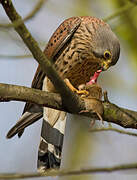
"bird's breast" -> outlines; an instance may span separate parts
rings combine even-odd
[[[76,87],[77,87],[81,84],[84,84],[89,81],[91,76],[93,76],[94,72],[98,70],[98,63],[91,58],[91,60],[88,56],[88,53],[86,57],[85,55],[85,58],[81,58],[81,53],[77,52],[78,51],[72,52],[70,51],[69,53],[65,52],[67,53],[63,56],[63,55],[56,61],[55,66],[56,69],[59,74],[63,79],[68,78],[72,84]]]
[[[81,84],[84,83],[84,84],[90,80],[90,78],[99,67],[98,62],[94,58],[91,49],[91,39],[90,34],[87,33],[83,26],[74,34],[74,35],[70,42],[68,43],[57,58],[55,64],[55,68],[59,74],[63,79],[66,78],[68,78],[72,84],[76,87],[77,87]]]

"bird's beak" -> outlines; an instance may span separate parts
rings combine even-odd
[[[102,71],[106,71],[110,66],[111,62],[111,60],[106,60],[108,61],[103,61],[101,65]]]

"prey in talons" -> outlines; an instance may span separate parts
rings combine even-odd
[[[99,76],[102,71],[103,70],[98,70],[98,71],[94,73],[93,77],[91,77],[90,81],[88,83],[84,84],[82,84],[78,87],[79,91],[84,91],[84,90],[88,92],[87,96],[86,94],[81,94],[80,97],[84,100],[85,104],[86,110],[83,110],[79,112],[81,113],[86,113],[91,112],[96,113],[96,114],[101,121],[103,125],[104,124],[103,119],[102,117],[104,108],[103,109],[102,100],[101,102],[103,93],[102,92],[102,88],[97,84],[97,80]],[[95,120],[93,119],[90,124],[90,127],[93,127]]]
[[[74,92],[75,92],[79,95],[82,100],[84,100],[86,109],[79,112],[80,113],[86,113],[91,112],[96,114],[101,121],[103,125],[104,124],[102,116],[103,115],[103,111],[102,98],[103,93],[102,92],[102,88],[97,84],[97,80],[99,76],[102,71],[103,70],[97,70],[92,77],[91,77],[89,82],[85,84],[82,84],[78,86],[78,89],[75,88],[67,78],[65,79],[64,80],[64,81],[69,88]],[[92,120],[90,124],[90,126],[91,128],[94,124],[95,120]]]
[[[71,91],[75,92],[79,95],[88,95],[89,93],[89,92],[83,89],[84,90],[79,90],[74,87],[69,80],[70,79],[65,78],[67,79],[64,79],[64,81],[68,87],[69,87]]]

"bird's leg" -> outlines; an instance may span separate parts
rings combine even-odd
[[[70,82],[69,79],[65,78],[67,79],[64,79],[64,81],[69,88],[74,92],[75,92],[79,95],[84,95],[82,94],[87,95],[90,93],[88,91],[84,90],[79,90],[74,87]]]

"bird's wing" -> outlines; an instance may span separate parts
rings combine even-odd
[[[74,17],[66,20],[61,24],[53,34],[50,39],[44,51],[44,52],[48,59],[52,60],[54,62],[55,57],[61,50],[66,43],[67,43],[74,33],[78,28],[80,26],[81,20],[79,17]],[[16,124],[8,133],[7,137],[10,138],[14,136],[14,135],[18,133],[19,138],[22,134],[24,130],[24,128],[41,118],[43,113],[43,108],[39,106],[35,105],[31,103],[26,103],[24,108],[23,113],[21,117]],[[35,74],[31,87],[33,88],[40,89],[42,90],[43,82],[44,79],[46,75],[42,70],[40,66],[41,65],[39,65]],[[23,123],[23,127],[22,125]],[[15,130],[16,128],[16,132]]]
[[[70,18],[64,21],[57,29],[53,34],[50,39],[48,44],[44,52],[45,52],[46,56],[50,59],[53,59],[53,63],[54,62],[54,58],[64,46],[70,39],[76,30],[77,30],[81,23],[81,19],[78,17],[74,17]]]
[[[17,122],[9,131],[7,135],[7,138],[11,138],[18,133],[19,138],[20,137],[24,131],[25,127],[29,126],[30,125],[39,119],[43,116],[43,114],[40,110],[39,112],[34,112],[36,113],[32,112],[34,113],[29,112],[25,112]]]

